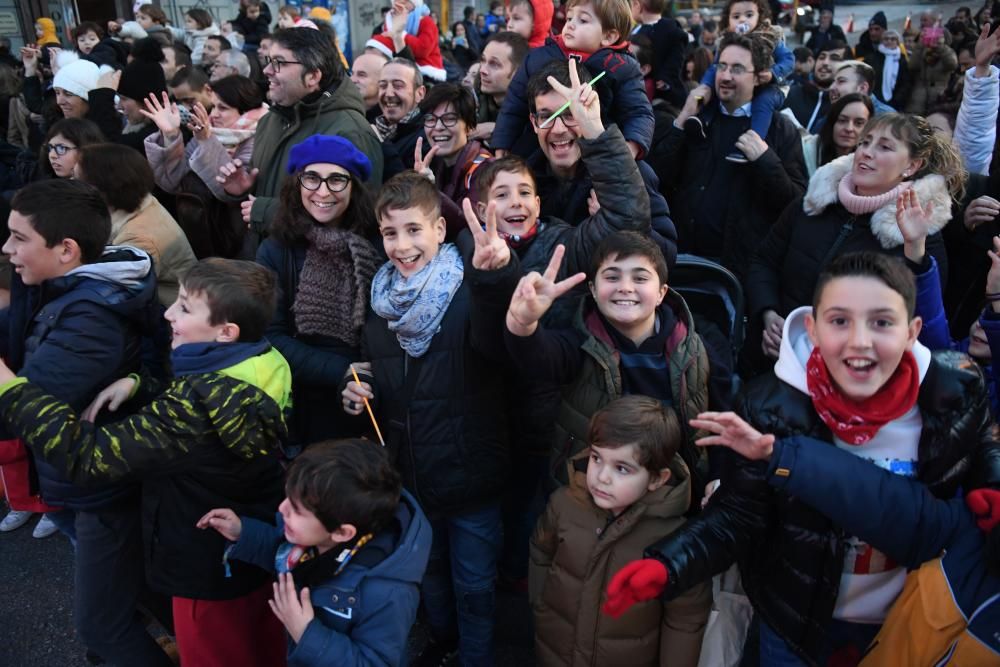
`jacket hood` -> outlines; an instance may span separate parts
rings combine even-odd
[[[693,317],[688,306],[681,296],[670,287],[667,294],[657,310],[666,308],[671,310],[676,318],[677,325],[674,332],[667,341],[668,350],[673,350],[695,330]],[[596,338],[612,348],[616,348],[614,341],[604,325],[592,296],[587,296],[582,302],[575,316],[575,324],[578,329]]]
[[[90,278],[116,284],[130,290],[140,289],[152,279],[152,261],[146,252],[138,248],[130,246],[107,246],[100,259],[96,262],[82,265],[68,272],[64,277]]]
[[[529,47],[534,48],[543,45],[547,37],[551,32],[551,25],[554,12],[554,3],[548,0],[530,0],[532,8],[534,20],[532,32],[528,40]]]
[[[809,216],[819,215],[829,206],[839,202],[838,189],[840,182],[852,169],[854,154],[840,157],[817,169],[808,184],[808,189],[803,201],[803,210]],[[931,234],[940,231],[951,219],[951,198],[944,177],[936,174],[930,174],[911,182],[922,206],[933,203]],[[896,204],[894,200],[872,213],[870,223],[871,231],[885,250],[903,245],[903,239],[895,220]]]
[[[806,364],[814,346],[807,333],[804,317],[812,311],[812,306],[801,306],[790,313],[785,320],[778,360],[773,370],[778,379],[790,385],[804,394],[809,395],[806,379]],[[931,361],[931,351],[918,340],[914,344],[912,350],[918,366],[920,383],[924,379]]]
[[[679,517],[689,510],[691,499],[691,473],[681,457],[678,453],[671,464],[673,471],[670,479],[662,486],[654,491],[648,492],[622,514],[624,518],[644,516],[655,518]],[[606,512],[594,504],[587,486],[586,467],[589,456],[589,450],[585,448],[567,462],[570,493],[579,501],[599,512]]]

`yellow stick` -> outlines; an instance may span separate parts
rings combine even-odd
[[[382,446],[385,447],[385,443],[379,427],[368,400],[366,397],[362,397],[366,408],[376,432],[377,435]],[[360,386],[361,382],[352,364],[350,367],[351,372],[356,383]]]

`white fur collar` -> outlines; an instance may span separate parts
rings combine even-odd
[[[841,180],[852,168],[853,155],[847,155],[838,158],[817,169],[809,182],[807,192],[803,201],[803,210],[809,216],[819,215],[830,205],[838,202],[838,187]],[[944,177],[932,173],[913,182],[913,187],[922,206],[926,207],[928,203],[933,202],[931,234],[940,231],[951,219],[951,199]],[[870,223],[871,231],[884,249],[890,249],[903,244],[903,239],[895,220],[896,206],[895,202],[890,202],[872,214]]]

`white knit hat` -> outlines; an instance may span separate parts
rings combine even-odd
[[[78,59],[60,67],[55,75],[53,82],[53,87],[62,89],[86,100],[89,92],[97,87],[100,70],[96,64],[86,60]]]

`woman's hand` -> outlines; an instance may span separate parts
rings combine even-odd
[[[180,135],[181,119],[180,112],[176,103],[171,102],[166,91],[162,92],[162,104],[155,94],[150,94],[145,101],[145,109],[139,109],[140,113],[154,123],[166,140],[173,141]]]
[[[911,188],[901,193],[897,198],[896,221],[904,240],[903,248],[906,258],[915,263],[921,263],[925,255],[926,239],[933,224],[933,215],[934,205],[933,201],[928,202],[927,207],[922,207],[915,191]]]
[[[558,282],[555,281],[566,249],[561,243],[556,248],[544,273],[531,272],[522,277],[515,290],[506,317],[507,328],[515,335],[524,337],[532,335],[537,327],[538,322],[551,306],[554,301],[586,279],[586,274],[581,272]]]
[[[364,409],[364,399],[373,400],[374,396],[371,385],[367,382],[357,382],[352,380],[348,382],[342,393],[342,402],[344,412],[350,415],[356,416],[361,414]]]
[[[472,262],[474,268],[481,271],[491,271],[498,270],[506,266],[510,260],[510,249],[507,243],[498,235],[496,217],[496,202],[490,202],[487,207],[486,214],[486,224],[484,229],[474,211],[470,199],[463,199],[463,210],[467,224],[474,238],[475,246]]]
[[[982,196],[970,202],[965,211],[963,221],[967,230],[972,231],[982,224],[993,221],[1000,213],[1000,202],[992,197],[988,196]]]
[[[689,422],[692,427],[714,434],[695,441],[698,446],[724,446],[751,460],[768,460],[773,452],[775,436],[762,434],[733,412],[703,412]]]
[[[40,49],[32,46],[25,46],[20,49],[21,60],[24,66],[24,77],[37,75],[37,66],[41,51]]]
[[[428,179],[431,183],[435,183],[436,179],[431,166],[431,162],[439,150],[439,146],[435,145],[427,152],[425,157],[422,152],[423,144],[423,137],[418,137],[415,145],[414,154],[414,171]]]
[[[196,139],[200,141],[204,141],[210,138],[212,134],[212,128],[209,114],[206,108],[200,102],[196,102],[192,108],[191,111],[193,117],[192,121],[188,123],[188,127],[191,131]]]
[[[211,528],[215,530],[226,539],[232,542],[237,542],[241,536],[242,528],[242,523],[239,517],[233,510],[226,508],[212,509],[196,522],[196,527],[200,529],[206,529]]]
[[[115,381],[99,393],[81,415],[81,419],[94,423],[100,410],[106,406],[110,412],[114,412],[126,401],[131,397],[137,383],[134,378],[126,377]]]
[[[245,194],[252,188],[255,183],[259,171],[256,167],[250,170],[245,169],[242,160],[238,159],[233,160],[220,167],[219,174],[216,178],[217,182],[222,184],[224,190],[229,194],[235,196],[240,196]],[[249,219],[245,216],[244,220],[249,223]]]
[[[985,23],[982,28],[974,50],[974,58],[976,64],[974,74],[975,78],[984,78],[990,76],[990,65],[993,59],[1000,51],[1000,31],[995,32],[990,36],[990,23]]]

